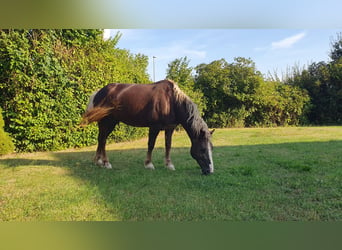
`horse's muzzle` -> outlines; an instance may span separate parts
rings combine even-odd
[[[209,170],[211,169],[206,169],[208,170],[202,170],[202,174],[205,175],[209,175],[213,173]]]

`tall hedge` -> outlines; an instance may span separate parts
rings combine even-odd
[[[0,107],[0,155],[1,155],[13,152],[14,150],[14,146],[10,136],[4,131],[4,121],[2,115],[2,111]]]
[[[101,38],[103,31],[99,30],[0,30],[0,37],[0,88],[0,105],[3,109],[6,130],[12,134],[17,151],[55,150],[71,147],[80,147],[96,143],[97,133],[97,127],[93,125],[83,128],[79,127],[81,116],[86,107],[90,94],[96,90],[111,82],[131,82],[149,83],[149,78],[147,73],[148,57],[139,54],[135,55],[126,50],[116,48],[119,37],[105,41]],[[145,130],[120,125],[112,139],[118,140],[127,139],[145,134]]]

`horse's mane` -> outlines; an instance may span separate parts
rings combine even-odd
[[[207,125],[201,117],[196,104],[179,88],[178,84],[168,79],[168,81],[172,84],[173,88],[173,91],[175,98],[176,103],[180,105],[182,104],[185,105],[186,112],[187,112],[189,116],[188,117],[187,122],[191,123],[191,127],[196,134],[199,135],[202,129],[204,129],[204,131],[208,131],[208,127]]]

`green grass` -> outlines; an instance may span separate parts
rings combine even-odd
[[[287,128],[217,129],[213,136],[215,172],[212,176],[202,176],[199,167],[189,154],[190,141],[184,132],[174,133],[172,155],[176,171],[168,171],[163,165],[164,143],[163,135],[159,136],[153,157],[156,171],[145,170],[143,166],[147,142],[146,138],[133,142],[112,144],[108,145],[108,152],[113,169],[109,170],[96,167],[92,162],[95,146],[81,149],[56,152],[49,152],[26,154],[16,154],[0,157],[0,221],[60,221],[83,220],[164,221],[227,221],[311,221],[342,221],[342,127],[291,127]]]

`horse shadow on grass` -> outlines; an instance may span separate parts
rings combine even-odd
[[[170,171],[164,167],[164,148],[156,148],[153,155],[156,171],[145,170],[143,164],[147,149],[111,150],[107,152],[113,168],[109,169],[100,168],[93,163],[94,151],[73,151],[51,152],[47,159],[40,159],[39,153],[35,156],[22,157],[13,155],[6,158],[0,158],[0,167],[9,168],[23,168],[27,166],[65,168],[69,175],[96,189],[109,210],[117,211],[120,220],[216,220],[259,220],[278,219],[261,215],[263,211],[256,211],[254,206],[250,213],[257,217],[243,217],[232,207],[230,212],[228,203],[234,204],[233,200],[237,199],[234,193],[241,194],[241,202],[252,202],[260,194],[268,192],[276,196],[271,189],[275,187],[296,196],[300,189],[303,197],[307,196],[302,185],[310,185],[313,189],[316,180],[335,176],[335,182],[329,184],[331,188],[341,190],[341,176],[336,178],[336,173],[341,173],[339,165],[342,161],[342,141],[310,142],[215,147],[213,154],[215,166],[215,173],[209,176],[203,176],[197,163],[190,157],[189,148],[173,148],[171,155],[177,171]],[[244,192],[252,192],[256,197],[244,196]],[[297,187],[293,186],[291,182],[296,183]]]

